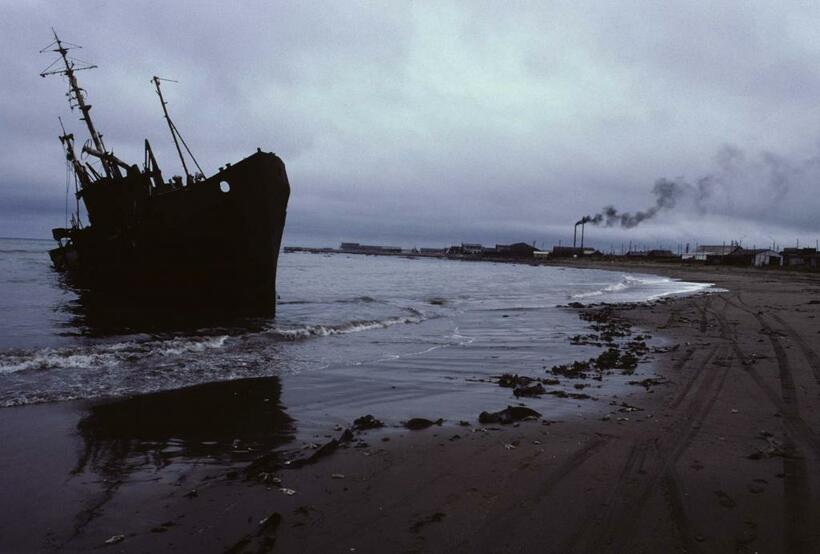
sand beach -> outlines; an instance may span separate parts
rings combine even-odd
[[[4,502],[0,544],[4,551],[55,551],[346,552],[618,552],[814,552],[820,543],[816,525],[820,452],[819,280],[813,275],[748,270],[655,266],[652,273],[714,283],[727,291],[614,307],[606,315],[664,340],[647,355],[654,374],[614,398],[582,398],[587,379],[577,378],[579,399],[565,398],[579,409],[556,420],[531,416],[511,423],[470,421],[421,421],[412,429],[372,428],[363,421],[336,428],[289,461],[276,453],[289,434],[287,416],[277,408],[277,378],[236,380],[111,401],[66,402],[0,409]],[[162,458],[181,450],[198,463],[164,464]],[[602,307],[565,308],[590,315]],[[510,401],[511,406],[528,405],[524,396]],[[502,400],[487,410],[502,410],[507,403]]]

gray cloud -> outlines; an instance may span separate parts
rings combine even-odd
[[[207,173],[260,147],[278,152],[287,163],[293,190],[286,240],[309,242],[382,239],[406,245],[465,240],[551,242],[570,236],[577,217],[599,206],[616,206],[618,217],[653,214],[633,229],[603,228],[589,234],[591,240],[732,240],[741,233],[754,242],[779,233],[778,241],[817,234],[818,112],[820,52],[815,37],[820,8],[744,3],[662,5],[649,1],[618,5],[596,2],[523,3],[503,8],[497,3],[416,2],[404,4],[281,2],[88,3],[68,1],[57,4],[6,4],[0,28],[0,152],[0,235],[14,234],[25,223],[28,233],[48,235],[48,211],[61,224],[64,170],[57,136],[57,114],[80,136],[83,127],[64,105],[65,83],[36,76],[52,59],[36,52],[50,41],[49,26],[86,48],[77,54],[101,66],[80,75],[107,143],[122,157],[140,161],[143,138],[150,139],[167,174],[179,169],[149,78],[155,74],[180,80],[165,89],[173,116]],[[656,203],[650,185],[661,179],[683,190],[672,207]]]

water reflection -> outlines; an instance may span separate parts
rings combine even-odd
[[[132,294],[125,290],[114,293],[107,291],[95,291],[79,288],[65,276],[60,276],[59,283],[63,290],[72,294],[58,306],[57,310],[68,316],[65,327],[72,334],[79,333],[86,336],[100,337],[129,334],[184,333],[207,328],[226,328],[237,327],[254,330],[275,316],[275,305],[274,293],[266,291],[230,291],[224,295],[203,293],[192,291],[178,295],[164,295],[155,297]]]
[[[265,377],[204,384],[181,389],[141,395],[93,404],[78,425],[84,448],[74,473],[90,469],[107,478],[120,480],[133,472],[148,468],[160,468],[175,462],[204,462],[216,464],[235,463],[254,460],[293,440],[294,423],[280,403],[281,385],[278,377]]]

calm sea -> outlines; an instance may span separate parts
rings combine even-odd
[[[639,301],[701,290],[709,285],[680,282],[656,276],[582,269],[352,255],[282,254],[278,279],[279,300],[276,317],[213,313],[205,306],[195,310],[146,312],[138,307],[107,306],[68,287],[50,267],[47,241],[0,239],[0,406],[119,396],[253,376],[278,376],[282,385],[282,402],[293,416],[342,422],[371,411],[394,420],[413,415],[459,417],[474,416],[480,408],[503,407],[509,399],[485,379],[505,372],[544,376],[544,368],[597,353],[595,348],[569,345],[567,338],[587,328],[572,310],[556,307],[569,302],[612,302]],[[561,402],[553,397],[541,402]]]

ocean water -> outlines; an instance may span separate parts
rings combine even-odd
[[[336,254],[287,253],[280,256],[277,315],[212,312],[207,305],[185,310],[109,305],[70,288],[50,266],[47,241],[0,239],[0,407],[81,399],[111,398],[247,377],[277,377],[282,386],[279,400],[291,417],[309,427],[324,422],[344,424],[360,414],[375,412],[391,422],[415,415],[457,418],[512,402],[510,392],[487,382],[490,377],[507,372],[544,377],[545,368],[596,354],[598,348],[570,345],[567,338],[589,330],[573,311],[558,306],[573,302],[635,302],[705,290],[710,285],[677,281],[656,276],[585,269]],[[563,402],[553,397],[540,400],[541,404]]]

